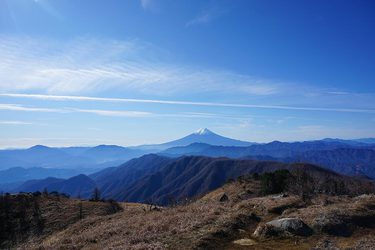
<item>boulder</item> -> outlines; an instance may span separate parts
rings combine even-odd
[[[353,233],[349,226],[340,216],[332,214],[321,214],[313,219],[312,223],[312,227],[316,232],[330,234],[328,235],[343,236],[349,236]]]
[[[297,235],[300,236],[308,236],[312,234],[311,228],[306,225],[301,219],[295,218],[283,218],[268,222],[264,225],[258,226],[253,235],[257,237],[266,238],[276,236],[280,236],[285,237]]]

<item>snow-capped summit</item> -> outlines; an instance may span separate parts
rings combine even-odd
[[[202,135],[209,134],[213,134],[213,132],[206,128],[201,128],[198,130],[193,134]]]
[[[140,146],[137,148],[148,149],[154,149],[163,150],[168,148],[182,146],[186,146],[195,143],[200,143],[218,146],[249,146],[253,144],[253,143],[229,138],[219,135],[213,132],[206,128],[201,128],[193,133],[186,136],[182,138],[176,140],[161,144],[151,145],[146,145]]]

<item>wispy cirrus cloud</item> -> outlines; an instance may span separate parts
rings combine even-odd
[[[103,116],[109,116],[128,117],[145,117],[150,116],[153,114],[149,112],[137,111],[128,111],[110,110],[90,109],[71,109],[71,111],[83,113],[88,113],[95,114]]]
[[[143,118],[200,118],[215,119],[219,118],[226,119],[243,119],[243,116],[236,116],[223,114],[191,112],[169,113],[148,112],[144,111],[124,110],[97,109],[87,109],[67,107],[63,108],[55,108],[33,107],[17,104],[0,104],[0,110],[12,111],[29,112],[42,112],[63,114],[76,113],[91,114],[100,116],[113,117],[120,117]],[[3,121],[4,122],[0,124],[18,125],[16,124],[29,124],[16,121]]]
[[[286,87],[281,83],[224,70],[203,69],[192,66],[184,65],[163,61],[163,53],[148,44],[137,40],[123,41],[97,40],[81,38],[64,44],[54,41],[46,41],[42,39],[33,39],[25,37],[0,37],[0,92],[18,92],[23,91],[58,94],[90,94],[108,91],[116,91],[116,93],[141,94],[167,96],[180,94],[185,96],[205,93],[212,96],[222,95],[230,93],[243,95],[266,96],[278,93]]]
[[[197,16],[190,20],[186,23],[186,27],[187,27],[199,24],[209,23],[213,18],[212,14],[208,13],[204,13],[202,14]]]
[[[16,111],[20,111],[37,112],[48,112],[59,113],[63,113],[67,111],[65,111],[61,109],[48,108],[32,107],[27,107],[22,105],[16,104],[0,104],[0,110]]]
[[[36,123],[33,122],[17,121],[4,120],[0,120],[0,125],[32,125]]]
[[[221,4],[217,4],[215,5],[211,5],[207,7],[203,10],[197,15],[193,18],[191,20],[187,21],[185,26],[188,27],[192,26],[199,25],[207,24],[222,16],[222,15],[226,13],[226,11],[223,6],[219,5]]]
[[[225,102],[250,101],[252,107],[297,110],[345,110],[345,112],[369,112],[373,107],[374,94],[365,94],[352,93],[335,88],[322,89],[302,84],[298,84],[276,80],[270,80],[220,69],[204,69],[194,66],[171,62],[162,50],[150,44],[137,40],[120,41],[83,38],[75,39],[63,44],[57,41],[22,37],[8,37],[0,36],[0,93],[34,93],[49,95],[83,96],[102,96],[153,97],[159,103],[169,99],[180,100],[194,100],[196,104],[200,99],[207,104],[211,100],[225,100]],[[226,105],[210,104],[210,106],[234,107],[239,105]],[[133,102],[145,102],[141,98]],[[171,101],[176,104],[184,101]],[[323,108],[315,107],[319,103]]]
[[[0,104],[0,110],[15,111],[32,112],[36,112],[59,113],[89,113],[103,116],[107,116],[130,117],[145,117],[155,115],[149,112],[138,111],[120,110],[111,110],[91,109],[69,108],[53,108],[35,107],[31,107],[18,104]]]

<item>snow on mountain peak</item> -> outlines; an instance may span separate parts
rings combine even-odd
[[[201,135],[210,134],[212,134],[212,132],[206,128],[202,128],[198,130],[193,134]]]

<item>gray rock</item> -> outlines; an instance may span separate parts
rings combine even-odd
[[[276,195],[272,196],[273,199],[279,199],[289,197],[289,195],[285,193],[283,193]]]
[[[285,237],[297,235],[300,236],[308,236],[312,234],[312,230],[300,219],[296,218],[282,218],[284,219],[279,219],[268,222],[262,226],[258,226],[254,233],[254,236],[266,238],[274,236],[283,236]]]
[[[313,219],[312,226],[313,229],[317,232],[322,233],[326,233],[331,235],[340,236],[349,236],[353,233],[349,226],[340,216],[331,214],[322,214]]]

